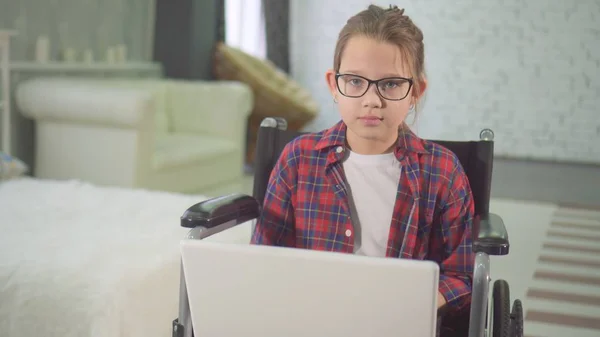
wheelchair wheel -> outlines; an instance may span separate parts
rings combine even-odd
[[[523,329],[524,331],[523,322],[524,319],[522,305],[521,301],[517,299],[513,303],[512,311],[510,317],[511,321],[510,324],[510,328],[511,332],[510,337],[523,337]]]
[[[504,280],[496,280],[493,285],[492,306],[492,337],[512,337],[510,334],[511,330],[510,299],[509,284]]]

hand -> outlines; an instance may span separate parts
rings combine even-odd
[[[438,291],[437,303],[438,307],[437,305],[438,310],[439,310],[447,304],[445,297],[439,292]]]

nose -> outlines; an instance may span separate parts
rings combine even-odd
[[[368,89],[366,93],[363,96],[363,105],[364,107],[375,108],[381,108],[383,103],[383,99],[379,94],[379,93],[375,84],[371,84]]]

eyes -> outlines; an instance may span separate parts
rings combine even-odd
[[[405,80],[401,80],[385,79],[378,83],[378,86],[383,89],[391,89],[396,88],[401,86],[402,84],[408,82]],[[348,84],[361,88],[360,87],[366,86],[368,83],[367,81],[361,78],[352,78],[348,80]]]

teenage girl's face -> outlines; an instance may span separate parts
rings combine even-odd
[[[416,98],[413,94],[415,88],[411,88],[405,98],[401,100],[387,100],[384,96],[395,98],[401,92],[410,85],[402,80],[393,80],[382,82],[378,86],[371,84],[365,94],[360,97],[348,97],[338,91],[338,84],[345,95],[357,96],[362,93],[368,84],[363,78],[371,80],[400,77],[411,78],[407,63],[397,46],[389,43],[383,43],[367,37],[358,36],[350,38],[347,43],[341,59],[339,74],[358,75],[362,78],[345,75],[337,80],[333,70],[329,70],[326,75],[327,83],[334,98],[338,103],[340,114],[347,127],[347,141],[353,151],[367,154],[382,153],[391,149],[397,139],[398,129],[404,122],[410,110],[410,106],[416,102]],[[423,88],[426,83],[420,82]]]

